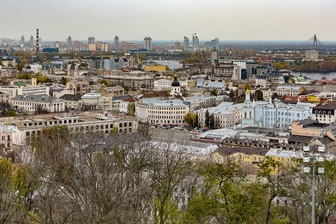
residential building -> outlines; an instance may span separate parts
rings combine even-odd
[[[218,106],[214,107],[206,108],[195,111],[198,115],[198,120],[199,124],[202,128],[206,126],[205,122],[206,118],[206,111],[208,111],[209,115],[213,115],[214,117],[214,124],[216,129],[220,128],[231,127],[241,122],[242,120],[242,109],[244,105],[245,104],[235,104],[232,102],[223,102],[218,105]]]
[[[65,102],[61,99],[56,98],[48,95],[18,95],[12,99],[12,105],[18,109],[22,110],[27,113],[33,113],[41,111],[39,110],[44,110],[50,112],[64,112],[65,110]]]
[[[229,63],[219,62],[218,64],[217,62],[214,68],[214,75],[212,76],[219,78],[235,80],[241,80],[241,67],[235,64],[231,63]]]
[[[212,160],[218,163],[233,162],[238,164],[241,168],[249,173],[257,173],[258,168],[257,164],[260,164],[265,158],[265,156],[267,152],[267,150],[259,148],[255,148],[235,147],[218,147],[215,151],[211,156]]]
[[[114,41],[114,49],[117,53],[119,50],[119,37],[117,36],[115,36]]]
[[[166,98],[168,99],[152,98],[145,98],[140,100],[136,103],[135,110],[136,116],[140,121],[144,122],[148,122],[149,124],[172,125],[182,125],[184,122],[184,117],[189,111],[188,105],[184,104],[182,100],[178,99],[172,99]]]
[[[325,102],[327,103],[322,103],[313,108],[312,117],[312,119],[318,121],[319,123],[326,124],[330,124],[336,122],[336,103],[329,103]]]
[[[280,102],[273,102],[271,97],[269,101],[253,101],[251,104],[250,95],[250,90],[246,90],[246,96],[243,108],[242,109],[242,124],[251,126],[255,127],[272,128],[289,129],[292,122],[299,120],[306,119],[312,115],[312,110],[310,105],[297,103],[293,105],[289,104],[285,104]]]
[[[66,83],[66,87],[68,91],[68,94],[81,95],[83,95],[90,92],[90,89],[89,82],[83,79],[84,80],[70,80]]]
[[[122,83],[124,88],[127,87],[131,89],[142,88],[146,88],[150,89],[154,88],[154,78],[150,76],[145,75],[141,76],[137,75],[106,75],[102,78],[109,80],[112,86],[113,85],[119,85]]]
[[[284,85],[280,85],[276,87],[275,92],[279,96],[297,96],[304,91],[304,88],[300,86],[296,86],[288,85],[289,86]]]
[[[198,96],[188,97],[184,98],[184,104],[185,102],[188,106],[189,104],[189,111],[191,112],[205,108],[214,107],[218,105],[223,102],[224,102],[225,98],[225,97],[221,95],[219,96],[206,96],[200,95],[202,96]]]
[[[138,122],[135,118],[131,117],[123,116],[116,116],[107,112],[103,113],[99,113],[95,112],[94,113],[84,112],[86,113],[69,114],[65,114],[58,116],[54,114],[51,114],[28,116],[24,120],[22,119],[8,120],[7,118],[1,118],[0,121],[1,122],[13,123],[18,129],[17,136],[13,136],[13,144],[15,139],[21,145],[25,144],[27,139],[29,139],[34,136],[41,136],[42,130],[48,127],[59,126],[59,125],[68,127],[70,133],[80,133],[84,134],[94,132],[108,134],[111,132],[109,131],[116,129],[118,133],[133,133],[137,132],[138,128]],[[21,139],[24,135],[24,140]]]
[[[215,48],[215,49],[219,50],[219,39],[217,38],[214,39],[208,42],[205,42],[205,46],[206,50],[210,51],[211,50]]]
[[[144,47],[143,45],[144,49],[146,49],[147,51],[151,51],[152,49],[152,38],[150,37],[145,37],[144,40]]]
[[[81,101],[82,95],[66,94],[62,95],[64,96],[58,97],[63,100],[64,100],[66,109],[66,111],[69,110],[78,110],[82,109],[81,105]]]
[[[183,50],[186,51],[190,51],[191,50],[189,41],[189,37],[188,36],[184,36],[183,46]]]
[[[199,37],[197,33],[194,33],[192,37],[193,44],[192,42],[193,46],[193,51],[199,51],[200,49],[199,41]]]

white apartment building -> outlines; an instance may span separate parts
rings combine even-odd
[[[108,95],[102,95],[98,93],[85,93],[81,98],[81,103],[82,107],[86,107],[89,109],[93,109],[112,110],[113,108],[113,93],[112,95],[106,94]]]
[[[336,122],[336,104],[332,103],[323,103],[313,108],[312,117],[312,119],[318,121],[319,123],[328,124],[335,122]]]
[[[37,85],[36,80],[36,78],[33,78],[32,81],[31,85],[28,84],[20,85],[0,86],[0,92],[2,92],[3,93],[1,99],[2,97],[1,101],[5,101],[10,102],[12,98],[18,95],[49,95],[49,87],[44,85]]]
[[[224,96],[206,96],[201,95],[201,96],[186,97],[184,100],[184,101],[188,106],[189,104],[189,111],[191,112],[195,110],[199,110],[205,108],[212,107],[216,106],[221,103],[224,102],[225,98]]]
[[[135,108],[136,116],[140,121],[144,122],[148,122],[149,124],[172,125],[182,125],[184,122],[184,117],[189,111],[188,105],[184,104],[182,100],[178,99],[167,99],[151,98],[141,99],[138,103],[137,101]]]
[[[231,127],[241,122],[242,120],[242,109],[244,106],[244,104],[235,104],[232,102],[222,102],[222,103],[215,107],[205,108],[194,112],[198,114],[198,119],[199,125],[204,127],[205,125],[205,119],[206,111],[208,111],[209,115],[213,115],[214,116],[215,126],[216,129],[220,128]]]
[[[170,77],[168,78],[170,79],[164,79],[154,80],[154,89],[159,91],[163,91],[168,90],[171,88],[172,81]]]
[[[232,80],[241,80],[241,67],[235,64],[231,63],[217,63],[214,68],[214,77],[229,78]]]
[[[297,86],[287,86],[282,85],[278,86],[275,90],[275,91],[278,95],[279,96],[296,96],[300,94],[302,91],[303,93],[303,87]]]
[[[52,97],[53,96],[45,95],[18,95],[12,99],[12,103],[15,108],[21,109],[25,112],[29,113],[33,113],[38,110],[41,109],[46,110],[50,112],[64,112],[65,110],[65,104],[64,100]]]

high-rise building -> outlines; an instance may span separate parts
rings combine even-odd
[[[25,43],[25,37],[22,35],[21,37],[20,44],[24,45]]]
[[[88,44],[94,44],[95,42],[95,38],[93,37],[89,37],[88,40]]]
[[[218,38],[216,38],[210,41],[206,42],[205,41],[205,46],[206,50],[210,51],[215,48],[218,50],[219,50],[219,42]]]
[[[72,46],[72,39],[70,35],[66,40],[66,44],[68,48],[71,48]]]
[[[189,51],[190,50],[189,41],[189,37],[188,36],[184,36],[183,49],[185,51]]]
[[[115,36],[114,41],[114,49],[117,53],[119,50],[119,37],[117,36]]]
[[[192,37],[193,39],[192,38],[193,44],[192,42],[193,46],[193,50],[195,51],[198,51],[200,49],[199,42],[199,37],[197,33],[194,33]]]
[[[152,41],[151,37],[145,37],[144,40],[144,49],[148,50],[149,51],[153,50],[152,49]]]
[[[34,37],[31,35],[29,42],[29,46],[32,47],[34,46]]]

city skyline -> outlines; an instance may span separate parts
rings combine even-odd
[[[217,37],[221,40],[282,40],[287,41],[306,40],[316,34],[321,41],[336,41],[336,31],[331,27],[336,15],[333,10],[336,6],[336,1],[330,0],[315,1],[311,0],[284,1],[262,0],[251,1],[245,0],[229,0],[225,1],[213,0],[186,0],[182,1],[172,0],[153,1],[149,0],[129,0],[125,1],[117,0],[112,1],[106,0],[95,1],[91,0],[74,0],[70,1],[60,0],[56,1],[28,0],[3,1],[0,13],[8,22],[2,24],[2,28],[0,32],[0,37],[18,39],[23,35],[28,39],[32,34],[35,38],[36,29],[40,28],[40,37],[44,40],[56,41],[55,40],[65,41],[67,37],[71,36],[73,40],[85,40],[93,35],[97,40],[113,40],[116,35],[122,40],[143,40],[144,37],[149,36],[154,40],[176,40],[182,42],[185,35],[191,37],[193,33],[198,33],[200,41],[212,40]]]

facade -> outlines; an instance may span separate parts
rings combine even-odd
[[[64,112],[65,110],[65,102],[61,99],[56,98],[48,95],[18,95],[12,99],[12,102],[13,106],[24,111],[24,112],[31,113],[37,112],[40,110],[45,110],[49,112]]]
[[[66,83],[66,87],[68,91],[68,94],[81,95],[83,95],[91,91],[90,90],[89,82],[85,80],[71,80]]]
[[[241,122],[242,120],[242,109],[244,105],[242,104],[235,104],[232,102],[223,102],[218,105],[219,106],[207,108],[205,108],[194,112],[198,114],[198,120],[199,124],[201,127],[205,127],[206,111],[208,111],[209,115],[213,115],[214,117],[214,124],[216,129],[220,128],[231,127]]]
[[[84,134],[86,133],[97,132],[107,134],[112,130],[116,129],[118,133],[133,133],[137,132],[138,128],[138,121],[131,117],[118,117],[108,113],[79,113],[75,115],[56,116],[54,115],[37,115],[33,117],[28,117],[24,120],[15,120],[11,121],[17,128],[20,133],[18,133],[20,138],[24,135],[24,140],[21,140],[21,144],[25,144],[25,140],[29,139],[34,136],[40,136],[44,128],[56,126],[63,125],[68,127],[70,133],[80,133]],[[18,143],[20,139],[18,137],[17,141]],[[14,136],[13,139],[14,142]]]
[[[149,124],[170,125],[182,125],[184,122],[184,117],[189,111],[188,105],[184,104],[182,100],[178,99],[168,99],[150,98],[142,99],[136,103],[135,110],[136,116],[140,121],[144,122],[148,122]]]
[[[193,51],[199,51],[200,49],[199,41],[199,37],[197,33],[194,33],[192,37],[193,44],[192,42],[193,46]]]
[[[181,95],[181,90],[179,80],[178,82],[177,77],[176,75],[172,83],[171,84],[171,90],[170,95],[178,96]]]
[[[239,164],[240,165],[245,165],[252,164],[256,165],[262,162],[265,158],[266,150],[258,148],[232,147],[220,147],[216,149],[216,151],[212,154],[212,158],[215,162],[220,163],[229,162],[235,162]]]
[[[65,104],[66,110],[80,110],[81,108],[81,95],[65,94],[59,98],[63,100],[64,100]]]
[[[310,106],[306,104],[295,104],[295,105],[280,103],[282,102],[272,102],[272,98],[268,101],[256,101],[251,102],[250,97],[250,90],[246,90],[246,96],[243,109],[242,107],[242,124],[251,126],[256,127],[268,128],[272,128],[289,129],[292,122],[300,120],[305,119],[312,116],[312,110]]]
[[[13,143],[12,141],[13,137],[13,133],[12,135],[13,129],[17,128],[14,126],[8,126],[3,123],[0,123],[0,145],[2,145],[6,148],[11,148]]]
[[[280,86],[276,87],[275,92],[276,94],[277,92],[278,96],[297,96],[304,91],[304,88],[300,86],[292,86],[278,85]]]
[[[148,50],[146,51],[151,51],[152,49],[152,38],[150,37],[145,37],[144,40],[144,49]]]
[[[154,88],[154,78],[149,76],[140,76],[122,75],[107,75],[109,76],[105,76],[102,78],[109,80],[112,85],[120,85],[120,83],[123,83],[123,86],[131,89],[142,88],[150,88],[150,89]]]
[[[183,50],[186,51],[190,51],[190,47],[189,38],[188,36],[184,36],[183,46]]]
[[[154,89],[157,90],[162,91],[169,90],[171,87],[172,81],[170,76],[168,79],[159,79],[154,81]]]
[[[86,93],[88,94],[84,94],[81,98],[81,105],[84,110],[87,109],[92,109],[94,110],[101,109],[105,111],[111,110],[113,109],[112,104],[113,106],[112,100],[113,102],[113,94],[109,95],[110,94],[104,95],[102,95],[98,93]]]
[[[226,79],[237,80],[241,80],[241,67],[232,63],[224,63],[224,62],[216,63],[216,64],[214,68],[214,77],[216,77]]]
[[[119,37],[117,36],[115,36],[114,41],[114,49],[117,53],[119,50]]]
[[[336,104],[334,103],[323,103],[313,108],[312,117],[312,119],[317,121],[320,123],[325,124],[329,124],[335,122],[336,122]]]
[[[224,102],[225,98],[224,96],[196,96],[192,97],[188,97],[184,99],[184,101],[188,106],[189,104],[189,111],[192,112],[196,110],[200,110],[201,109],[210,107],[214,107],[218,105],[223,102]]]

